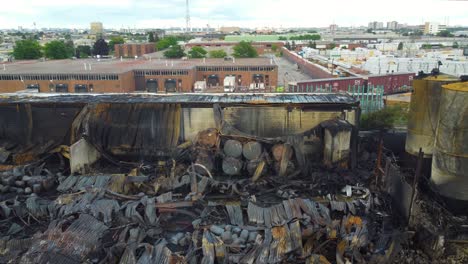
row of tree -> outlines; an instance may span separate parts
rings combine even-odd
[[[284,40],[282,41],[292,40],[290,41],[297,40],[309,40],[314,41],[322,39],[320,38],[322,37],[318,34],[303,34],[305,35],[300,35],[294,36],[288,37],[290,38],[283,36],[279,37],[278,40]]]
[[[47,43],[42,47],[36,39],[27,39],[23,40],[17,41],[13,51],[13,55],[17,60],[38,59],[44,57],[55,60],[58,59],[65,59],[73,57],[84,58],[94,55],[109,55],[109,46],[104,39],[100,39],[95,42],[92,48],[86,45],[78,45],[76,48],[71,40],[65,41],[59,40],[55,40]]]
[[[177,45],[171,45],[164,53],[165,58],[181,58],[187,56],[191,58],[206,58],[208,54],[210,58],[223,58],[227,56],[227,53],[223,50],[213,50],[209,52],[203,48],[198,46],[192,47],[190,51],[186,54],[181,46],[176,44]],[[258,57],[258,53],[256,49],[252,45],[250,42],[242,41],[233,47],[233,52],[232,56],[236,58],[253,58]]]
[[[44,57],[51,59],[66,59],[74,56],[77,58],[86,58],[92,55],[108,55],[110,50],[116,44],[120,44],[124,43],[124,39],[120,36],[116,37],[112,37],[108,43],[102,38],[97,40],[92,47],[81,45],[75,47],[71,39],[66,41],[58,40],[51,41],[42,47],[36,39],[29,39],[17,41],[13,53],[14,57],[19,60],[30,59],[37,59]],[[178,44],[178,39],[174,37],[166,37],[156,42],[156,46],[158,50],[166,50],[163,55],[168,58],[181,58],[188,55],[191,58],[204,58],[208,55],[212,58],[223,58],[227,56],[225,50],[214,50],[209,52],[201,47],[194,47],[186,54],[183,47]],[[233,48],[234,51],[232,55],[237,58],[251,58],[258,57],[257,51],[250,42],[242,41]]]

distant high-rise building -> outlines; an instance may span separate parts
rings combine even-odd
[[[331,33],[335,33],[337,31],[338,27],[339,26],[335,24],[331,24],[329,27],[329,29]]]
[[[445,30],[445,26],[444,25],[440,25],[440,23],[436,22],[426,22],[424,25],[424,34],[436,34],[443,30]]]
[[[103,34],[103,24],[100,22],[92,22],[90,25],[90,34],[93,35],[98,36],[102,36]]]
[[[398,28],[398,22],[396,21],[390,21],[392,22],[387,22],[387,29],[390,30],[397,30]]]
[[[384,28],[383,24],[384,26],[383,22],[382,22],[372,21],[374,22],[369,22],[368,27],[370,29],[376,30],[378,29],[382,29]]]

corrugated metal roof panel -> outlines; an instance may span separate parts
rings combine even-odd
[[[270,93],[260,94],[196,94],[192,93],[188,94],[153,94],[143,93],[121,94],[53,94],[49,93],[27,94],[20,94],[10,93],[10,94],[0,94],[0,103],[171,103],[194,104],[212,104],[216,103],[225,104],[246,104],[253,105],[276,104],[336,104],[357,105],[358,101],[351,96],[345,93],[314,93],[302,94],[291,93],[285,94],[274,94]]]

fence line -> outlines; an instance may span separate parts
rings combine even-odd
[[[384,107],[383,96],[384,98],[384,86],[372,86],[374,85],[363,86],[357,85],[351,86],[351,84],[348,88],[348,93],[360,101],[361,108],[363,113],[367,113],[374,112],[380,110]]]

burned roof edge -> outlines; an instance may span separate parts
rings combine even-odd
[[[251,94],[247,93],[217,94],[193,93],[188,93],[156,94],[150,93],[90,94],[60,94],[46,93],[28,94],[6,93],[0,95],[0,103],[97,103],[169,103],[192,104],[240,104],[257,105],[274,104],[278,105],[291,104],[311,105],[318,104],[335,104],[355,106],[359,105],[359,101],[348,94],[344,93],[291,93],[285,94],[271,93]]]

